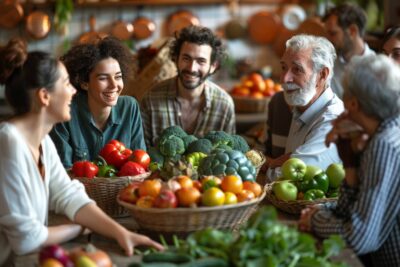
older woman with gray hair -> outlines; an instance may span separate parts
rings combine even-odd
[[[332,130],[327,137],[327,143],[336,142],[346,171],[346,175],[341,187],[338,201],[336,207],[311,207],[303,210],[299,225],[301,229],[312,232],[323,238],[333,234],[340,234],[354,250],[365,259],[367,266],[400,266],[400,207],[399,203],[400,191],[400,108],[399,100],[400,94],[400,68],[392,60],[382,55],[353,59],[346,71],[343,82],[344,90],[344,101],[346,112],[337,119]],[[343,125],[349,125],[349,121],[357,126],[359,134],[350,134]]]
[[[281,146],[284,154],[274,158],[267,158],[267,176],[272,180],[280,176],[280,166],[288,159],[293,157],[302,159],[306,164],[316,166],[325,169],[332,163],[339,163],[340,159],[335,145],[325,146],[325,137],[332,127],[332,123],[344,110],[342,101],[335,95],[330,87],[336,55],[333,45],[326,38],[307,35],[296,35],[287,41],[286,48],[281,60],[281,81],[284,92],[284,101],[291,107],[292,117],[291,121],[282,121],[281,116],[282,112],[276,111],[268,115],[267,130],[273,146]],[[282,135],[281,129],[289,129],[286,135]],[[282,104],[280,108],[286,108]]]

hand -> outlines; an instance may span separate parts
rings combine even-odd
[[[311,226],[311,221],[313,214],[323,207],[320,205],[313,205],[306,208],[301,211],[301,215],[299,220],[298,225],[299,230],[306,232],[310,232],[312,231]]]
[[[154,241],[148,237],[143,235],[131,232],[125,229],[121,233],[117,238],[117,240],[120,246],[124,249],[126,254],[129,256],[133,255],[134,248],[137,246],[142,246],[140,245],[153,247],[156,249],[161,251],[165,249],[164,248],[160,243]]]

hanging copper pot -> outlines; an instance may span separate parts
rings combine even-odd
[[[33,11],[27,16],[26,21],[26,30],[30,37],[37,40],[42,39],[44,39],[49,34],[51,27],[51,22],[49,17],[45,12],[39,11]]]
[[[139,40],[142,40],[148,38],[152,36],[156,29],[156,24],[150,19],[146,17],[138,17],[133,21],[134,29],[134,37]]]
[[[307,34],[325,37],[327,36],[326,30],[323,23],[319,17],[311,17],[306,19],[301,23],[296,31],[296,34],[302,34],[300,33]]]
[[[259,11],[251,16],[248,22],[248,28],[250,39],[254,42],[258,44],[268,44],[274,41],[281,27],[281,22],[279,16],[275,13],[268,11]]]
[[[112,28],[111,33],[111,34],[117,38],[122,41],[125,41],[131,39],[133,35],[134,31],[134,25],[131,23],[120,20],[116,22]]]
[[[92,14],[89,19],[89,25],[90,29],[89,32],[87,32],[83,34],[79,37],[78,43],[82,43],[80,44],[87,43],[92,43],[102,39],[109,35],[105,34],[107,33],[99,32],[95,31],[96,21],[95,17]]]
[[[175,33],[188,26],[195,25],[200,25],[200,20],[194,14],[189,11],[183,10],[174,13],[170,15],[167,21],[167,34],[172,37]]]
[[[1,12],[0,21],[0,27],[9,29],[15,27],[22,20],[24,16],[24,12],[23,7],[19,4],[17,0],[3,0],[0,4],[0,14]]]

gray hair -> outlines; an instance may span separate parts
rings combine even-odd
[[[336,57],[336,52],[334,46],[326,38],[322,37],[312,36],[314,35],[299,34],[301,35],[296,35],[289,39],[286,43],[286,49],[290,49],[296,51],[307,49],[312,49],[311,59],[313,67],[313,72],[316,73],[320,71],[325,67],[329,69],[329,74],[326,81],[326,87],[329,87],[333,74],[333,70],[334,64]]]
[[[399,114],[400,110],[400,67],[392,60],[386,56],[382,55],[369,55],[371,56],[359,57],[354,57],[351,61],[346,69],[343,79],[344,93],[345,94],[356,97],[360,104],[361,108],[365,114],[383,120],[393,116]]]

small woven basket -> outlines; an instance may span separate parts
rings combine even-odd
[[[215,207],[178,208],[165,209],[157,208],[142,208],[132,204],[117,199],[118,203],[130,211],[134,219],[142,229],[170,234],[185,234],[210,227],[217,229],[234,229],[247,220],[256,209],[261,200],[265,197],[265,189],[263,193],[259,198],[249,201],[231,205],[227,205]]]
[[[263,113],[267,112],[268,106],[269,100],[270,102],[270,97],[260,98],[262,99],[248,97],[244,96],[232,96],[234,103],[235,107],[235,111],[239,113]]]
[[[251,150],[257,153],[262,159],[258,164],[254,165],[254,166],[256,170],[256,177],[257,177],[261,169],[261,168],[264,164],[266,160],[266,156],[260,151],[258,150]]]
[[[286,201],[278,199],[273,192],[272,188],[274,183],[271,183],[266,185],[266,200],[267,200],[273,205],[279,209],[288,213],[293,214],[300,214],[302,209],[303,209],[310,205],[319,204],[330,202],[336,202],[338,198],[329,198],[317,199],[312,201],[308,200],[302,200]]]
[[[124,208],[117,203],[116,198],[120,190],[130,183],[134,181],[142,181],[152,173],[148,172],[143,174],[135,176],[128,176],[108,178],[102,177],[87,178],[85,177],[72,177],[77,180],[84,184],[86,192],[90,198],[94,200],[97,204],[104,212],[110,216],[115,218],[120,217],[124,217],[129,216],[129,211]]]

